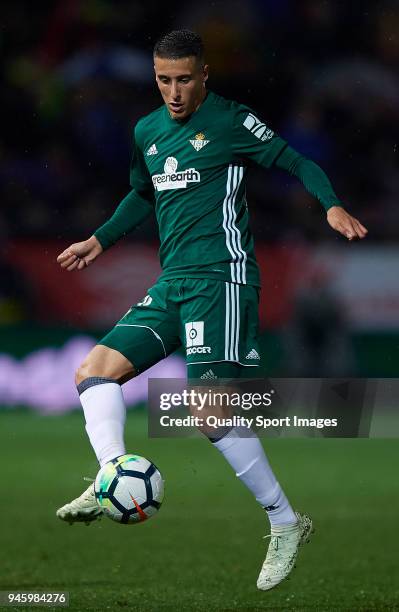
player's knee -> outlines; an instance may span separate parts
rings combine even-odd
[[[96,374],[89,361],[84,361],[78,368],[75,373],[75,382],[76,386],[79,386],[82,382],[88,378],[100,375],[96,371]]]
[[[86,358],[76,371],[75,376],[75,383],[78,387],[84,381],[91,378],[96,379],[103,378],[109,380],[113,380],[121,384],[126,382],[136,375],[136,371],[133,365],[126,359],[115,351],[110,352],[100,347],[96,347]]]
[[[116,371],[112,371],[106,364],[99,362],[90,358],[90,354],[77,369],[75,375],[75,383],[77,387],[84,381],[91,378],[96,379],[102,378],[111,380],[115,380],[115,382],[119,382],[120,377]]]

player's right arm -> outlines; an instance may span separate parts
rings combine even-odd
[[[87,240],[72,244],[58,256],[57,261],[61,267],[70,271],[77,269],[81,270],[95,261],[100,254],[137,227],[150,215],[154,207],[154,191],[150,175],[146,166],[142,151],[137,143],[135,130],[133,138],[133,149],[130,170],[130,183],[133,188],[121,202],[111,217]]]

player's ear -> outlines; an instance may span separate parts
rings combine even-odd
[[[205,84],[208,79],[209,74],[208,69],[209,68],[208,65],[204,65],[203,70],[203,82],[205,87]]]
[[[157,77],[156,68],[154,64],[154,73],[155,81],[159,89],[160,84]]]
[[[156,63],[157,57],[155,56],[153,56],[153,62],[154,62],[153,64],[155,79],[157,82],[157,76]]]

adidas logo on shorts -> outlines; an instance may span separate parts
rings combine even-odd
[[[259,354],[258,353],[255,349],[251,349],[251,351],[247,354],[246,359],[252,359],[259,360],[260,358]]]
[[[209,379],[217,379],[217,377],[214,372],[210,369],[205,372],[205,373],[201,375],[200,379],[204,379],[202,380]]]

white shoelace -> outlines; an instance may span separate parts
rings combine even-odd
[[[271,539],[270,543],[277,552],[279,545],[278,541],[281,536],[279,535],[268,534],[268,535],[263,536],[263,540],[264,539],[270,538]]]

